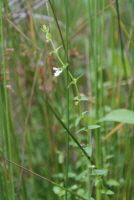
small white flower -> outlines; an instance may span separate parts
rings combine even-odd
[[[54,72],[55,71],[54,75],[55,77],[59,76],[62,72],[63,70],[59,68],[53,67]]]
[[[54,67],[53,66],[53,70],[57,71],[58,68]]]
[[[92,165],[91,168],[94,169],[95,167],[95,165]]]

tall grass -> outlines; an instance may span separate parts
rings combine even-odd
[[[65,14],[66,18],[65,16],[66,34],[65,39],[66,43],[65,41],[66,45],[66,63],[69,63],[69,57],[68,59],[69,49],[69,42],[68,37],[69,39],[68,35],[69,31],[68,13],[68,0],[65,0],[64,2],[65,10]],[[68,69],[67,67],[66,74],[66,94],[67,110],[67,126],[68,130],[70,125],[69,123],[70,121],[69,116],[70,118],[69,105],[70,105],[69,100],[69,87],[68,89],[69,81]],[[66,183],[65,185],[67,189],[68,187],[68,178],[69,168],[68,170],[69,166],[69,159],[70,161],[69,156],[69,134],[67,134],[66,143],[67,152],[66,155],[67,153],[66,158]],[[67,200],[68,199],[68,195],[66,191],[65,199]]]
[[[133,2],[117,0],[115,1],[104,0],[100,1],[95,0],[75,1],[64,0],[39,1],[40,2],[29,0],[24,2],[0,1],[1,29],[0,28],[1,41],[0,96],[0,194],[0,199],[5,200],[21,200],[25,199],[34,200],[44,200],[62,199],[69,200],[73,199],[104,200],[113,199],[124,200],[133,199],[134,194],[133,192],[134,184],[132,172],[134,163],[133,154],[133,144],[134,140],[133,125],[114,122],[105,122],[97,123],[97,121],[108,113],[119,108],[125,108],[133,110],[134,105],[133,90],[134,64],[133,53],[134,43],[133,38],[134,34],[133,29]],[[55,54],[49,54],[53,49],[50,43],[46,41],[45,34],[40,30],[44,24],[50,28],[54,44],[57,48],[62,45],[58,52],[61,59],[64,63],[68,63],[68,67],[57,77],[55,77],[53,67],[60,67],[60,64]],[[91,129],[91,125],[100,125],[100,128],[96,128]],[[76,83],[72,81],[72,77],[76,79],[81,76]],[[20,17],[25,16],[23,20]]]

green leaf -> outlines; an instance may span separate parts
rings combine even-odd
[[[75,127],[78,125],[81,119],[81,117],[78,117],[75,122]]]
[[[86,97],[80,97],[80,99],[77,95],[73,100],[82,101],[88,101],[88,98]]]
[[[53,37],[52,36],[51,33],[47,33],[46,35],[46,39],[49,40]]]
[[[106,193],[108,195],[113,195],[115,193],[113,191],[109,190],[107,190]]]
[[[80,76],[75,79],[77,80],[83,76],[84,75],[80,75]]]
[[[53,192],[56,194],[58,194],[62,191],[59,187],[55,186],[53,188]]]
[[[60,188],[56,186],[53,187],[53,192],[59,196],[61,196],[65,195],[65,191]]]
[[[100,128],[102,126],[96,125],[89,125],[88,128],[88,130],[93,129]]]
[[[109,190],[105,191],[104,189],[102,190],[101,191],[102,194],[113,195],[115,193],[113,191]]]
[[[73,101],[74,100],[79,100],[78,96],[74,97]]]
[[[52,176],[58,178],[63,179],[64,178],[64,174],[62,173],[58,173],[56,174],[55,174]]]
[[[79,195],[84,196],[85,193],[84,189],[80,188],[77,190]],[[84,197],[86,200],[88,199]],[[80,200],[80,199],[79,198],[79,200]]]
[[[46,25],[43,25],[43,30],[46,31],[47,29]]]
[[[114,157],[115,156],[111,154],[106,156],[106,160],[110,159]]]
[[[55,49],[55,50],[57,54],[58,50],[63,46],[61,44],[61,46]]]
[[[86,131],[85,127],[84,127],[80,129],[76,132],[76,134],[83,131]]]
[[[98,179],[96,179],[95,182],[95,186],[97,186],[99,184],[100,180]]]
[[[48,27],[45,25],[43,25],[43,29],[41,29],[43,32],[48,33],[49,31],[49,27]]]
[[[86,97],[82,97],[78,100],[81,101],[88,101],[88,98]]]
[[[50,55],[54,53],[57,53],[58,51],[62,46],[61,44],[61,46],[57,48],[49,53]]]
[[[45,30],[41,28],[41,31],[45,32]]]
[[[82,132],[81,131],[87,131],[92,129],[95,129],[100,127],[102,127],[98,125],[91,125],[87,127],[84,127],[80,129],[76,133]],[[77,118],[76,120],[77,120],[77,123],[80,121],[81,118]],[[76,122],[75,123],[76,124]],[[79,120],[78,119],[79,119]],[[78,125],[78,124],[77,124]],[[76,126],[76,125],[75,126]]]
[[[78,187],[78,185],[74,184],[76,185],[71,186],[70,189],[72,190],[76,190]]]
[[[103,190],[105,189],[101,190],[101,194],[105,194],[105,190]]]
[[[106,190],[101,190],[101,194],[113,195],[114,193],[114,192],[110,190],[104,191]]]
[[[107,181],[107,185],[114,186],[119,186],[119,184],[116,180],[112,179],[111,179]]]
[[[106,175],[107,173],[107,171],[106,170],[102,170],[94,169],[91,175]]]
[[[88,170],[84,170],[81,174],[79,174],[78,178],[84,177],[88,175]]]
[[[109,121],[123,122],[125,123],[134,124],[134,112],[130,110],[124,109],[117,109],[119,110],[115,110],[110,113],[103,118],[96,122]]]
[[[84,148],[89,157],[93,156],[92,155],[92,146],[89,146]]]
[[[58,159],[59,164],[62,164],[64,162],[64,158],[63,154],[59,154]]]
[[[66,65],[65,63],[63,67],[65,67],[65,69],[68,65],[68,63],[66,63]]]
[[[87,113],[89,113],[89,111],[84,111],[83,113],[82,111],[82,116],[83,116]]]

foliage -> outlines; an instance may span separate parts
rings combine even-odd
[[[134,64],[133,51],[134,46],[133,17],[133,5],[132,1],[124,1],[118,0],[111,2],[108,0],[97,1],[83,0],[72,1],[66,0],[62,1],[58,0],[41,1],[13,1],[7,0],[0,2],[1,38],[0,46],[2,50],[0,72],[0,196],[2,200],[21,200],[25,199],[32,200],[59,200],[63,199],[68,200],[76,199],[91,200],[109,200],[119,199],[127,200],[133,198],[133,193],[134,181],[132,176],[134,160],[133,157],[133,142],[134,138],[133,129],[134,119],[133,121],[134,91],[133,82],[134,72],[133,68]]]

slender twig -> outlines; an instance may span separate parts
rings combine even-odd
[[[64,187],[63,187],[60,185],[42,176],[30,170],[29,170],[26,168],[20,165],[15,163],[8,159],[0,155],[0,159],[1,158],[5,160],[10,163],[11,163],[16,166],[20,168],[21,168],[22,171],[25,171],[36,176],[37,177],[38,177],[54,185],[68,192],[73,195],[78,197],[79,198],[83,200],[88,200],[79,195],[75,193],[70,190],[69,190]]]
[[[49,0],[49,3],[51,7],[55,20],[58,28],[61,40],[63,45],[64,51],[66,51],[64,40],[62,34],[58,21],[53,7],[51,1],[52,0]]]

